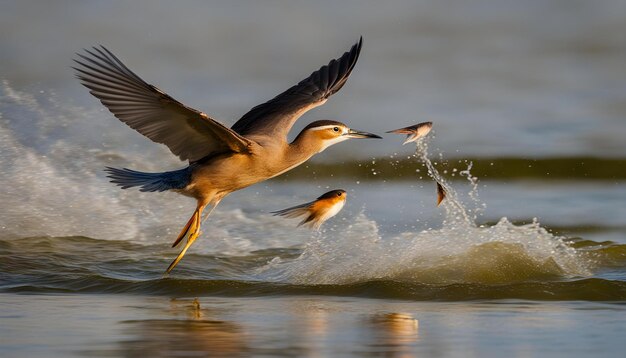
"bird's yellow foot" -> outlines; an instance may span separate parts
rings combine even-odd
[[[182,259],[188,249],[193,243],[199,235],[200,233],[199,227],[198,229],[192,232],[190,232],[187,241],[185,245],[179,254],[176,258],[169,266],[166,271],[166,274],[169,274],[174,268]]]
[[[175,241],[173,247],[177,246],[186,236],[187,238],[187,242],[177,257],[169,266],[165,273],[165,274],[169,274],[182,259],[188,249],[201,233],[200,228],[201,230],[202,214],[204,209],[207,204],[203,202],[200,206],[200,203],[197,208]],[[206,215],[205,219],[209,216],[219,203],[221,200],[216,200]]]
[[[166,271],[166,274],[170,273],[174,268],[182,259],[188,249],[193,243],[200,234],[200,218],[201,218],[199,210],[196,210],[181,232],[176,240],[172,246],[173,247],[177,246],[185,237],[187,237],[187,241],[185,245],[179,254],[173,262],[169,266]]]
[[[188,221],[187,223],[181,231],[178,236],[174,243],[173,242],[172,247],[176,247],[188,233],[196,231],[199,228],[197,228],[200,224],[200,214],[198,210],[195,210],[194,213]]]

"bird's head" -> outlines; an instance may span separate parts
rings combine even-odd
[[[313,144],[319,153],[331,145],[353,138],[381,138],[380,136],[370,133],[352,129],[340,122],[329,120],[320,120],[312,122],[301,131],[296,140],[306,138]]]

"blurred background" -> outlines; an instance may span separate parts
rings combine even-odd
[[[321,117],[340,120],[356,128],[378,133],[423,121],[434,121],[434,147],[450,157],[493,157],[506,156],[534,158],[571,156],[622,157],[626,154],[626,2],[620,0],[582,1],[571,0],[483,1],[331,1],[183,1],[48,1],[1,1],[0,6],[0,75],[12,88],[34,94],[53,91],[61,104],[79,106],[86,111],[103,108],[73,77],[71,66],[74,53],[99,44],[107,46],[137,74],[181,101],[230,125],[250,108],[275,96],[349,48],[361,35],[365,38],[362,56],[348,84],[324,106],[305,115],[294,128],[293,137],[306,124]],[[91,138],[104,133],[92,131],[98,126],[106,132],[118,132],[120,142],[132,141],[148,150],[154,147],[103,111],[84,117],[72,130],[76,137]],[[399,150],[400,137],[377,142],[343,144],[341,150],[327,151],[317,158],[321,161],[387,155]],[[12,128],[24,138],[34,125],[28,118],[9,118]]]

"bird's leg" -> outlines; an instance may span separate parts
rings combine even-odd
[[[172,245],[172,247],[176,247],[189,232],[193,232],[197,221],[198,221],[198,209],[197,207],[193,214],[179,234],[176,240],[175,241]],[[191,227],[194,226],[193,228]]]
[[[204,216],[201,220],[201,223],[204,223],[208,218],[213,211],[217,206],[219,204],[220,200],[218,200],[213,204],[209,210]]]
[[[186,245],[183,248],[179,254],[176,258],[169,266],[166,271],[166,274],[169,274],[180,261],[183,257],[188,249],[195,240],[199,234],[199,230],[194,230],[189,233]],[[200,216],[196,215],[192,218],[195,219],[193,223],[194,229],[199,225],[199,217]]]
[[[207,218],[219,203],[218,199],[212,206],[203,220],[201,220],[202,213],[207,204],[199,204],[196,210],[187,224],[177,239],[173,246],[175,246],[186,236],[188,237],[187,241],[185,245],[175,260],[171,263],[165,273],[170,273],[173,269],[182,259],[188,249],[193,243],[200,234],[200,230],[201,222]]]

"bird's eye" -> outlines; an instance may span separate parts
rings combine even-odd
[[[340,192],[336,194],[338,195],[336,196],[340,196],[343,194]]]
[[[333,130],[335,132],[339,132],[339,127],[334,127]]]

